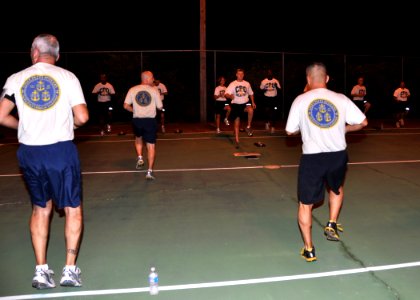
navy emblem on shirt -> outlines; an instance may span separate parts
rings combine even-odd
[[[335,125],[338,120],[339,115],[336,106],[328,100],[321,99],[317,99],[312,101],[309,107],[308,112],[309,118],[312,123],[322,128],[329,128]]]
[[[136,94],[135,99],[136,103],[141,106],[146,106],[150,105],[151,101],[152,98],[150,93],[146,91],[140,91]]]
[[[21,89],[22,96],[23,102],[32,108],[39,110],[45,110],[55,105],[60,95],[60,91],[58,85],[55,80],[51,77],[46,75],[34,75],[27,79],[24,83]]]

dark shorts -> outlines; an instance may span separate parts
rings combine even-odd
[[[249,104],[248,103],[244,104],[237,104],[231,103],[231,111],[229,119],[234,120],[237,118],[247,118],[247,113],[245,110]]]
[[[156,143],[157,133],[157,122],[155,118],[133,118],[132,122],[134,134],[137,137],[142,137],[145,142],[150,144],[154,144]]]
[[[268,97],[264,96],[262,100],[261,107],[265,109],[273,110],[276,108],[278,108],[279,104],[278,97]]]
[[[98,107],[98,111],[101,116],[107,116],[110,110],[112,109],[110,109],[112,106],[112,102],[110,101],[106,101],[108,102],[97,102]]]
[[[215,107],[214,105],[215,113],[216,114],[223,114],[225,110],[225,106],[227,106],[230,104],[226,101],[215,101]]]
[[[363,113],[365,109],[365,104],[369,101],[365,100],[352,100],[353,104],[354,103]]]
[[[394,111],[398,114],[405,113],[409,111],[405,109],[408,107],[408,101],[394,101]]]
[[[335,194],[339,195],[339,189],[344,183],[347,168],[348,158],[347,150],[342,151],[325,153],[307,154],[302,155],[300,162],[298,173],[298,200],[304,204],[314,204],[324,200],[325,192],[326,187],[330,188]]]
[[[76,207],[80,206],[82,197],[81,180],[81,172],[80,161],[77,148],[71,140],[50,145],[40,146],[30,146],[21,144],[18,149],[17,154],[19,165],[23,173],[24,178],[31,197],[31,202],[36,205],[42,207],[46,207],[46,202],[52,199],[57,208],[61,209],[65,207]]]

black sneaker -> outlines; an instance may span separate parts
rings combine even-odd
[[[304,246],[301,250],[301,256],[308,262],[312,262],[317,260],[315,253],[315,248],[313,247],[311,251],[307,250]]]
[[[324,235],[326,236],[327,240],[334,241],[340,241],[340,237],[339,236],[338,231],[343,232],[343,229],[341,225],[334,222],[330,222],[329,220],[324,228]]]

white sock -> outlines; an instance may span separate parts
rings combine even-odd
[[[73,271],[75,271],[76,266],[74,265],[65,265],[65,269]]]
[[[37,270],[42,270],[44,271],[49,269],[48,264],[44,264],[42,265],[36,265],[36,270],[39,271]]]

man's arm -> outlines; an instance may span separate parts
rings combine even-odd
[[[86,104],[80,104],[73,106],[72,111],[73,109],[74,121],[74,125],[75,129],[79,127],[84,125],[89,119],[89,113]]]
[[[18,127],[19,122],[17,118],[11,114],[12,111],[15,107],[15,103],[7,98],[2,98],[4,99],[0,99],[0,125],[10,128],[15,129],[19,128]]]
[[[133,112],[133,108],[132,105],[128,104],[129,103],[124,102],[123,106],[125,110],[130,111],[128,112]]]
[[[255,110],[256,106],[256,105],[254,100],[254,98],[255,100],[254,95],[250,95],[251,102],[252,104],[252,106]]]
[[[229,99],[233,100],[234,99],[234,95],[226,93],[225,92],[225,96],[228,100]]]
[[[346,133],[360,130],[369,124],[368,123],[368,122],[366,118],[359,124],[355,124],[353,125],[347,124],[346,127]]]
[[[286,133],[288,136],[293,135],[297,135],[300,131],[301,130],[296,130],[298,131],[292,132],[286,131]]]

